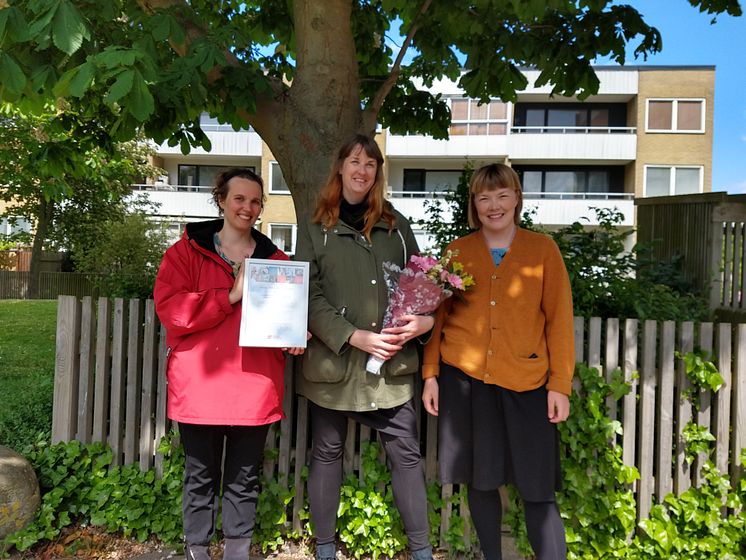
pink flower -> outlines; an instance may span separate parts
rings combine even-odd
[[[448,281],[454,288],[459,289],[463,289],[463,280],[458,274],[452,273],[448,275]]]
[[[424,272],[428,272],[432,267],[436,265],[438,261],[434,257],[430,256],[422,256],[412,255],[410,258],[410,263],[414,264],[418,268]]]

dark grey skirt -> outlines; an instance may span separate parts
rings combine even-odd
[[[479,490],[493,490],[506,483],[514,484],[525,501],[555,501],[555,491],[561,489],[561,476],[557,428],[547,419],[547,392],[544,387],[524,392],[516,392],[494,385],[486,384],[467,375],[455,367],[441,363],[439,382],[439,448],[438,452],[439,474],[442,483],[468,484]]]

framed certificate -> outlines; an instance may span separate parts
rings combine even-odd
[[[308,318],[309,263],[304,262],[247,258],[244,264],[244,277],[239,345],[253,347],[306,347],[306,338]]]

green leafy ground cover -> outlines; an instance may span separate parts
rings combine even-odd
[[[48,433],[51,429],[57,302],[48,300],[0,300],[0,444],[20,451],[35,440],[40,432]]]

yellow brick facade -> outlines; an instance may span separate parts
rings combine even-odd
[[[271,174],[270,169],[272,162],[276,161],[273,155],[266,144],[262,142],[262,150],[261,169],[258,170],[265,183],[265,192],[267,195],[267,201],[262,215],[261,222],[258,227],[262,233],[269,236],[269,224],[296,224],[296,215],[291,194],[274,194],[270,193],[271,181]]]
[[[703,192],[710,192],[712,188],[712,156],[715,71],[713,67],[682,69],[655,68],[647,69],[641,67],[639,73],[639,90],[637,98],[630,102],[629,118],[634,120],[633,126],[637,126],[637,160],[628,166],[627,180],[633,179],[635,197],[644,197],[645,173],[645,165],[678,166],[703,166]],[[705,118],[704,133],[681,133],[647,132],[646,127],[648,99],[703,99]]]

